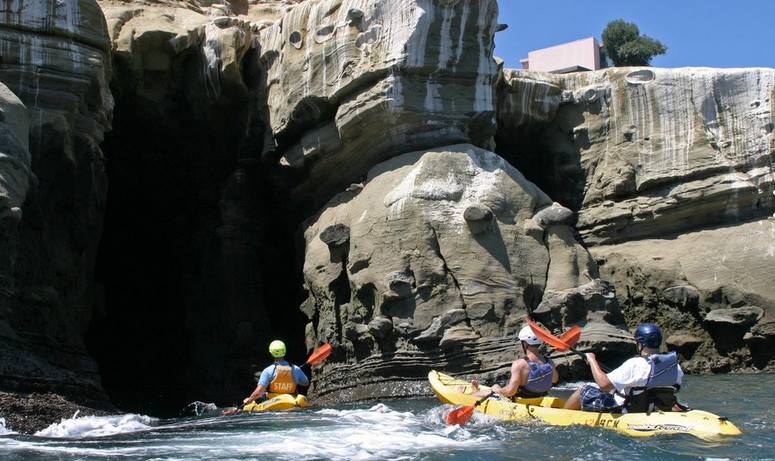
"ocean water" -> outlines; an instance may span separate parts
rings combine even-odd
[[[697,377],[688,375],[681,393],[683,401],[694,407],[726,416],[744,432],[742,436],[709,442],[686,435],[633,438],[600,428],[580,427],[552,427],[534,423],[502,423],[478,414],[462,427],[445,425],[442,418],[452,407],[431,399],[390,401],[330,408],[311,408],[281,413],[245,414],[221,416],[211,407],[202,406],[203,416],[160,420],[148,416],[131,414],[106,417],[76,417],[51,426],[33,436],[14,434],[0,421],[0,460],[245,460],[249,459],[268,460],[494,460],[519,459],[586,460],[666,460],[775,459],[775,397],[772,392],[773,375],[720,375]]]

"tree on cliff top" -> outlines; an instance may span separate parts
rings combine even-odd
[[[602,33],[602,39],[607,56],[611,59],[614,66],[641,66],[648,65],[654,56],[665,54],[667,47],[657,40],[641,34],[637,25],[618,19],[609,22]]]

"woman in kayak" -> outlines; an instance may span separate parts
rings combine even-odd
[[[653,402],[643,400],[653,398],[660,400],[658,407],[668,410],[676,408],[681,412],[683,408],[675,399],[674,394],[681,385],[683,374],[675,353],[659,354],[659,350],[662,340],[661,330],[654,324],[647,323],[638,326],[634,334],[638,356],[627,360],[619,367],[607,374],[602,370],[593,352],[585,354],[595,382],[586,384],[575,391],[567,401],[564,408],[569,409],[602,412],[631,412],[646,411]],[[655,391],[668,391],[659,395]]]
[[[551,388],[558,380],[558,374],[553,362],[541,354],[539,348],[543,343],[534,333],[529,326],[523,326],[518,335],[525,358],[520,358],[514,361],[511,366],[509,383],[504,387],[496,384],[490,389],[495,393],[507,398],[517,397],[528,398],[533,398],[545,396]],[[471,385],[474,390],[474,395],[483,397],[489,395],[488,391],[478,389],[478,384],[477,380],[472,380]]]
[[[305,386],[309,386],[309,380],[299,366],[289,364],[284,358],[286,353],[286,346],[282,341],[277,340],[270,342],[269,351],[274,359],[274,363],[265,368],[261,373],[258,384],[254,391],[247,397],[243,401],[244,404],[248,404],[260,398],[263,398],[267,392],[274,394],[295,394],[297,385]]]

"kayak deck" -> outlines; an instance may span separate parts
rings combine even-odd
[[[242,412],[282,411],[286,411],[299,407],[305,407],[309,406],[309,402],[304,395],[278,394],[268,394],[268,399],[260,402],[252,402],[246,405],[242,408]]]
[[[650,413],[633,413],[623,414],[590,412],[564,409],[565,399],[548,397],[529,399],[518,398],[516,403],[505,399],[487,399],[476,407],[477,411],[505,421],[517,421],[536,420],[547,424],[560,426],[581,425],[606,428],[632,436],[640,437],[667,434],[687,433],[705,439],[726,435],[740,435],[741,431],[727,419],[711,413],[699,410],[692,410],[685,412],[670,412],[654,411]],[[472,389],[469,383],[436,371],[431,371],[428,376],[429,382],[434,392],[442,402],[457,405],[473,405],[481,398],[471,395]],[[489,387],[479,386],[480,390],[489,391]]]

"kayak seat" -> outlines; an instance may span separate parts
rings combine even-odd
[[[673,386],[661,386],[659,387],[635,387],[630,389],[625,399],[624,407],[626,408],[628,413],[649,413],[655,410],[667,412],[672,411],[678,403],[676,396],[677,389]],[[633,393],[638,391],[643,391],[637,394]]]

